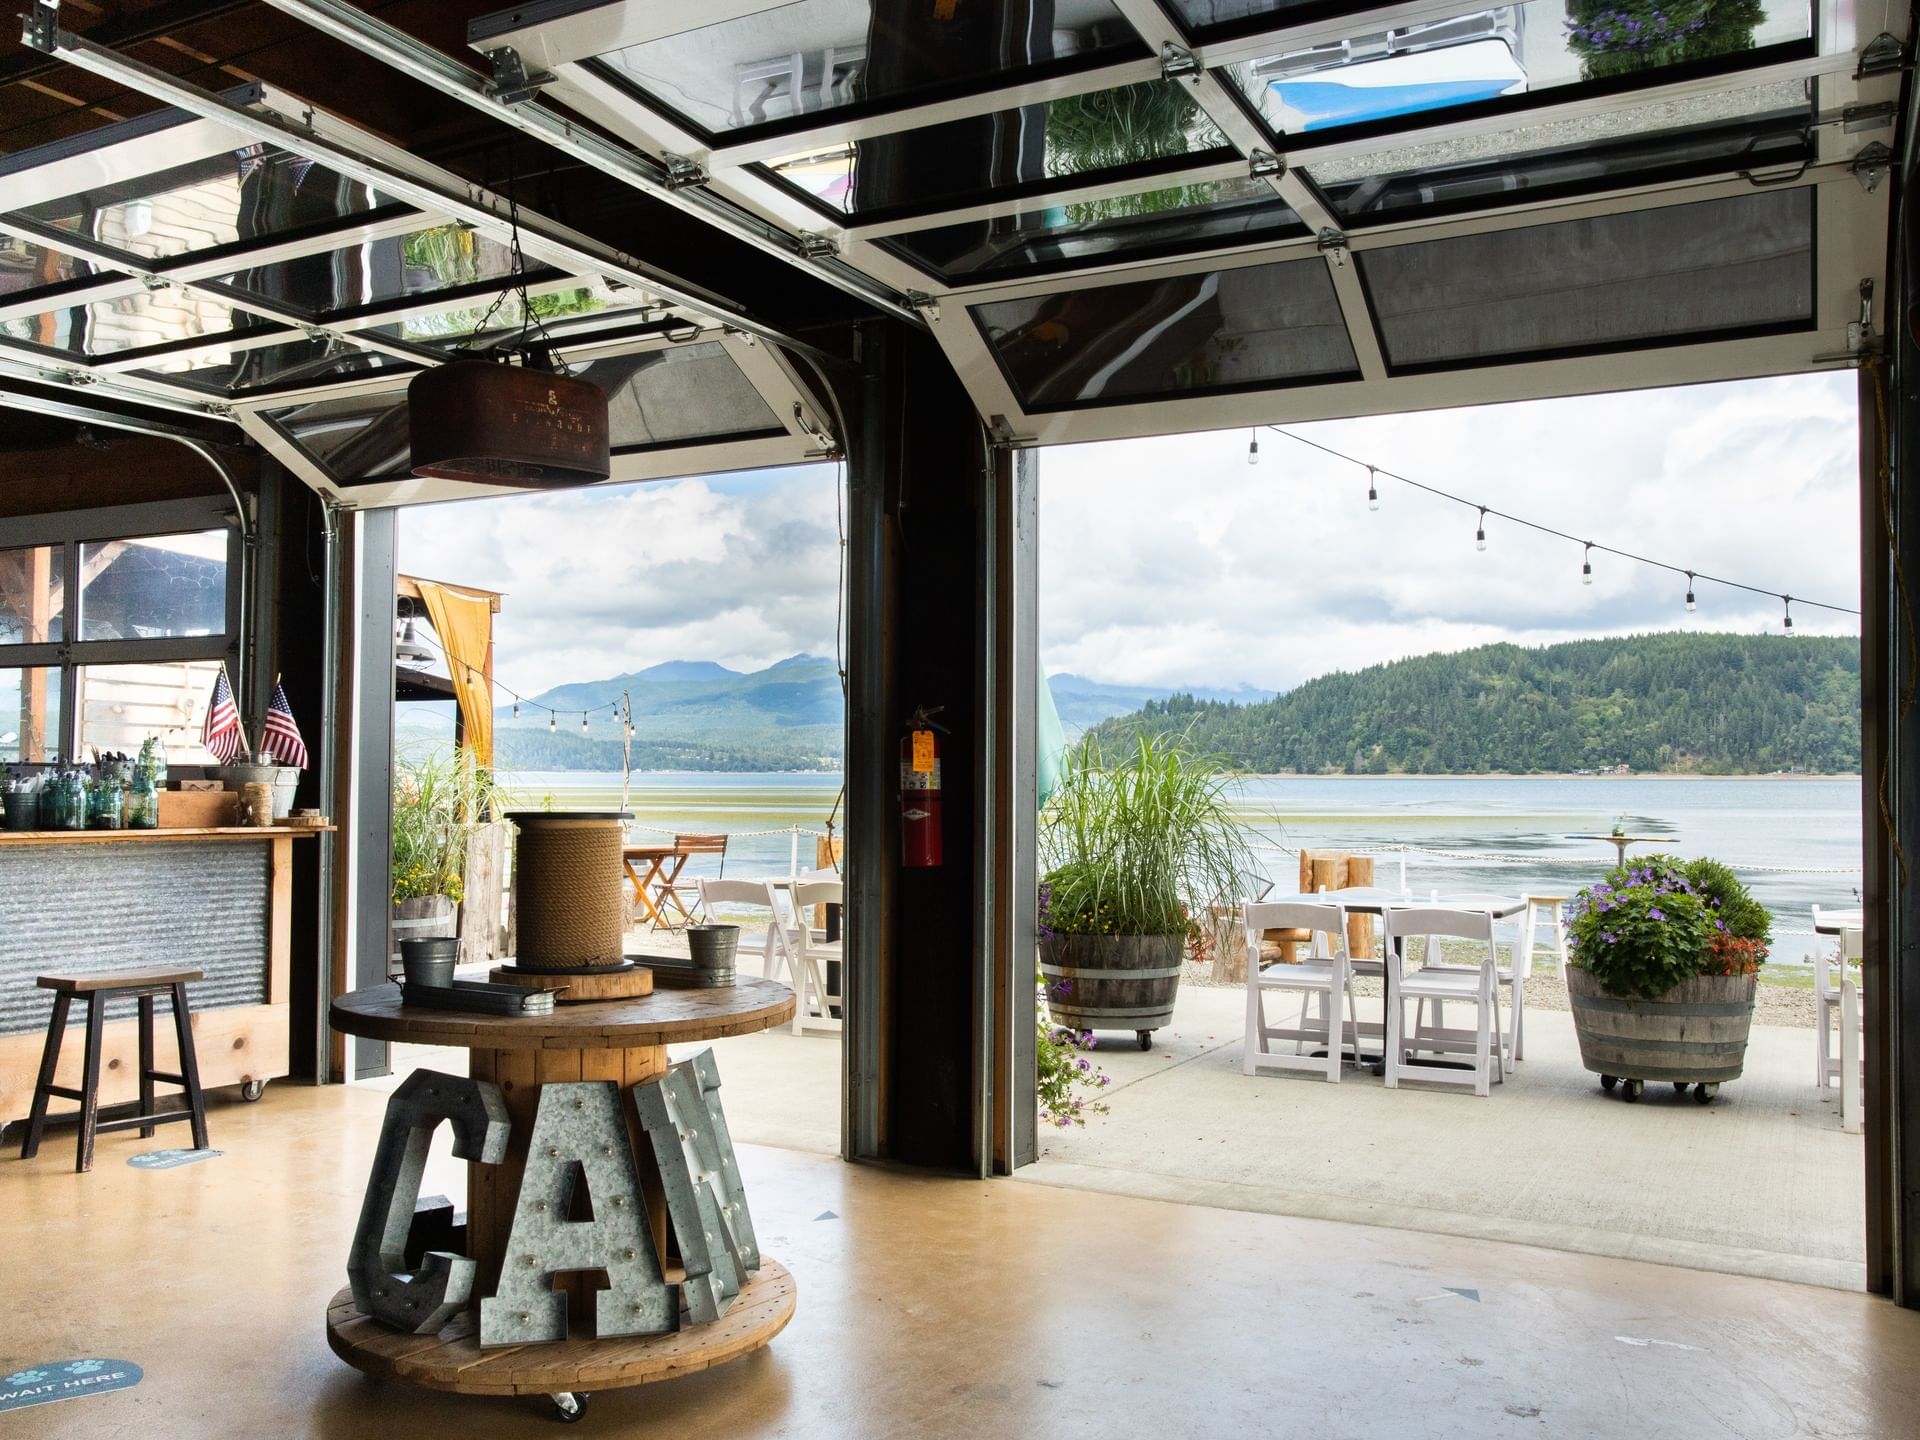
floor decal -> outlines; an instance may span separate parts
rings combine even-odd
[[[143,1378],[142,1367],[125,1361],[97,1358],[82,1358],[43,1364],[12,1372],[0,1378],[0,1412],[133,1387]]]
[[[133,1168],[148,1169],[163,1169],[172,1168],[220,1156],[223,1152],[213,1149],[198,1150],[192,1149],[168,1148],[129,1157],[127,1164]]]

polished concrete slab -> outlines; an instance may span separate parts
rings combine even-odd
[[[703,1437],[1327,1436],[1620,1437],[1912,1436],[1920,1395],[1920,1317],[1860,1294],[1469,1239],[1014,1183],[931,1178],[750,1145],[741,1161],[761,1241],[799,1280],[799,1315],[767,1351],[724,1368],[638,1391],[596,1394],[582,1433]],[[343,1282],[346,1249],[386,1095],[374,1088],[313,1090],[279,1086],[257,1105],[219,1104],[210,1118],[219,1157],[173,1170],[134,1170],[126,1158],[167,1143],[126,1132],[102,1138],[95,1171],[72,1174],[68,1147],[49,1145],[35,1161],[0,1160],[0,1249],[7,1278],[0,1373],[81,1355],[131,1360],[147,1372],[139,1386],[4,1415],[7,1437],[479,1437],[544,1433],[537,1402],[449,1397],[371,1381],[337,1362],[322,1339],[322,1307]],[[460,1176],[440,1143],[427,1183],[452,1191]]]

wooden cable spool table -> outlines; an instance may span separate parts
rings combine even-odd
[[[343,1033],[393,1042],[464,1047],[470,1052],[470,1075],[498,1086],[513,1126],[504,1163],[468,1163],[466,1255],[476,1262],[475,1297],[495,1293],[513,1219],[541,1088],[548,1083],[602,1080],[618,1085],[657,1253],[668,1258],[666,1194],[628,1092],[667,1072],[667,1045],[751,1034],[792,1020],[796,1002],[788,986],[744,977],[732,987],[658,991],[644,998],[575,1005],[545,1015],[508,1017],[406,1007],[396,986],[363,987],[333,1000],[330,1021]],[[789,1323],[797,1303],[793,1279],[778,1262],[765,1258],[719,1322],[683,1327],[669,1334],[480,1347],[474,1308],[463,1309],[434,1335],[409,1334],[360,1313],[349,1287],[333,1297],[326,1312],[329,1345],[340,1358],[368,1374],[461,1394],[550,1395],[564,1420],[580,1418],[586,1392],[644,1384],[711,1367],[764,1346]],[[569,1274],[559,1280],[575,1330],[592,1311],[593,1291],[588,1274]]]

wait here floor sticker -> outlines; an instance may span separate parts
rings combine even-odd
[[[144,1376],[141,1367],[130,1362],[100,1358],[81,1358],[31,1366],[0,1377],[0,1412],[133,1387]]]

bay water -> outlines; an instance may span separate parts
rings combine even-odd
[[[1617,821],[1628,834],[1657,837],[1659,844],[1636,846],[1629,854],[1710,855],[1731,865],[1775,915],[1776,959],[1800,959],[1811,945],[1810,906],[1855,906],[1861,881],[1862,783],[1856,778],[1266,776],[1233,780],[1231,798],[1277,894],[1295,888],[1298,848],[1376,852],[1376,883],[1398,887],[1404,858],[1406,884],[1417,898],[1433,892],[1567,893],[1604,875],[1615,854],[1610,842],[1571,837],[1610,832]],[[816,833],[845,834],[838,774],[648,773],[631,777],[629,808],[637,836],[729,832],[726,875],[744,877],[786,875],[791,861],[812,868]],[[520,804],[607,809],[621,801],[621,776],[590,772],[507,772],[499,777]],[[701,861],[688,874],[714,873],[713,862]]]

